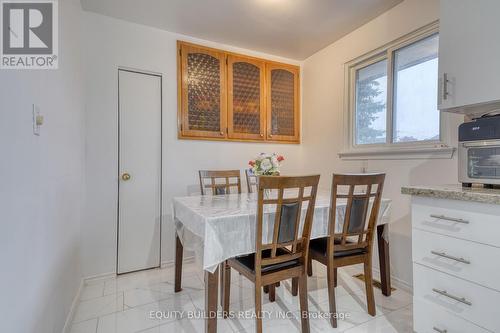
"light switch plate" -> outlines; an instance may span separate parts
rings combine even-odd
[[[43,116],[41,116],[39,106],[33,104],[32,110],[33,116],[33,134],[37,136],[40,136],[40,127],[43,123]]]

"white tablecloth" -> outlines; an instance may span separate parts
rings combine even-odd
[[[218,265],[227,259],[237,256],[255,252],[256,215],[257,205],[257,194],[242,193],[229,195],[177,197],[173,199],[173,214],[177,233],[185,249],[194,251],[197,257],[202,258],[204,269],[210,272],[214,272]],[[318,191],[311,234],[311,238],[317,238],[327,236],[328,232],[328,223],[330,200],[330,193],[326,191]],[[268,210],[264,213],[263,234],[263,240],[269,240],[272,235],[272,226],[274,222],[274,208],[267,205]],[[385,224],[389,222],[389,216],[391,200],[387,199],[382,199],[379,215],[378,224]],[[340,232],[342,228],[346,206],[346,199],[337,202],[337,219],[336,232]]]

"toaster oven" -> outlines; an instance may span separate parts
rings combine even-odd
[[[470,186],[473,184],[480,184],[488,186],[500,185],[500,115],[475,119],[470,122],[464,123],[459,126],[459,145],[458,149],[459,171],[459,181],[465,186]]]

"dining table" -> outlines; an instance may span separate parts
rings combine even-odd
[[[205,294],[205,332],[210,333],[217,331],[217,320],[219,276],[219,265],[228,259],[255,252],[256,217],[258,200],[256,193],[242,193],[238,194],[173,197],[173,217],[175,225],[175,292],[180,292],[182,288],[182,269],[184,250],[193,251],[197,257],[201,259],[204,272]],[[377,232],[381,290],[383,295],[390,296],[391,292],[388,226],[390,219],[391,199],[382,198],[377,223]],[[331,200],[329,190],[318,190],[314,212],[311,233],[311,239],[328,236],[329,218]],[[347,203],[346,199],[337,199],[335,232],[341,231],[343,224]],[[271,208],[264,212],[262,241],[272,238],[271,222],[275,213]]]

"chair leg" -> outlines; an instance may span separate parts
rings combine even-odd
[[[307,298],[307,277],[304,273],[299,279],[299,293],[300,311],[301,319],[302,333],[309,333],[310,329],[309,322],[308,299]]]
[[[261,296],[262,288],[259,283],[256,283],[255,288],[255,304],[256,324],[256,333],[262,333],[262,303]]]
[[[292,291],[291,289],[292,296],[297,296],[298,292],[298,282],[299,284],[298,278],[292,278]]]
[[[330,321],[331,325],[333,328],[337,328],[337,319],[336,306],[335,295],[334,276],[335,268],[331,267],[334,265],[327,265],[327,278],[328,292],[329,300],[330,316]]]
[[[269,286],[269,300],[270,302],[274,302],[275,300],[276,289],[276,285],[274,284],[270,285]]]
[[[227,318],[229,310],[230,296],[231,274],[231,267],[225,263],[223,265],[222,275],[222,279],[221,290],[222,288],[221,297],[221,303],[223,310],[223,314],[224,318]]]
[[[334,287],[337,287],[338,283],[338,279],[337,268],[334,268]]]
[[[307,270],[307,274],[308,276],[312,276],[313,274],[312,264],[313,260],[312,262],[312,258],[309,254],[308,265]]]
[[[366,290],[367,304],[368,313],[372,316],[375,316],[376,314],[374,295],[373,285],[372,274],[371,260],[367,260],[364,264],[365,286]]]
[[[266,294],[269,293],[269,286],[267,285],[263,287],[264,294],[265,292]]]
[[[181,286],[182,274],[183,252],[183,245],[178,236],[176,232],[176,236],[175,263],[175,281],[174,290],[176,293],[182,290]]]

